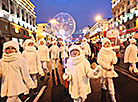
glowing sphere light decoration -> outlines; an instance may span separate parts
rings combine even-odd
[[[58,36],[59,36],[65,40],[66,39],[70,38],[71,36],[74,32],[76,28],[76,24],[75,21],[72,16],[67,13],[62,12],[60,13],[59,13],[53,17],[52,21],[51,19],[52,24],[51,22],[52,29],[55,35]]]

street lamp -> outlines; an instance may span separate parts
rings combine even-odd
[[[97,20],[95,21],[99,21],[103,18],[99,15],[97,15],[95,19]]]

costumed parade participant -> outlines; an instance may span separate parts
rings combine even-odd
[[[135,73],[138,75],[138,69],[136,67],[136,62],[138,62],[137,52],[138,50],[137,51],[137,46],[134,44],[136,44],[136,40],[134,39],[130,39],[130,45],[126,48],[124,58],[124,63],[130,63],[129,71],[132,73],[134,72]]]
[[[83,38],[81,45],[82,50],[83,49],[86,59],[88,59],[88,56],[91,56],[91,50],[89,44],[87,43],[87,39],[85,38]]]
[[[66,71],[63,75],[63,79],[68,81],[70,82],[69,85],[69,94],[71,94],[71,96],[74,100],[74,102],[84,102],[87,97],[88,94],[91,93],[91,89],[89,79],[93,77],[94,74],[93,73],[92,69],[90,68],[90,64],[86,58],[85,60],[85,57],[79,45],[72,45],[69,49],[69,51],[70,55],[68,60],[67,61],[67,73]]]
[[[102,89],[107,90],[107,88],[105,84],[106,82],[106,78],[108,83],[108,88],[110,96],[111,96],[111,100],[114,102],[116,102],[115,96],[115,92],[113,80],[112,78],[114,77],[118,77],[118,75],[114,70],[114,66],[112,65],[117,63],[117,59],[116,54],[113,50],[112,46],[111,48],[111,43],[109,39],[107,39],[107,38],[103,40],[102,43],[102,47],[99,53],[98,52],[98,56],[97,61],[99,65],[101,65],[102,68],[101,73],[101,79]]]
[[[6,102],[20,102],[24,100],[20,98],[21,94],[28,94],[29,90],[30,89],[34,89],[35,87],[35,85],[29,74],[27,67],[27,63],[25,59],[24,59],[19,51],[19,46],[17,42],[13,41],[9,41],[5,43],[4,44],[3,51],[3,55],[1,60],[0,61],[0,74],[2,78],[1,89],[1,97],[3,97],[7,96],[8,97]]]
[[[24,42],[26,46],[25,49],[22,54],[25,59],[27,60],[29,73],[31,76],[35,84],[36,89],[37,87],[37,83],[38,83],[37,78],[38,72],[40,76],[41,74],[41,78],[39,79],[43,80],[45,75],[42,68],[41,67],[40,57],[38,53],[38,52],[34,46],[34,41],[30,39],[28,39]]]
[[[38,46],[38,50],[40,57],[41,64],[43,69],[47,74],[49,77],[50,74],[49,69],[47,67],[47,63],[50,61],[49,56],[49,50],[47,46],[46,45],[45,46],[46,42],[43,38],[41,41],[40,39],[40,45]]]

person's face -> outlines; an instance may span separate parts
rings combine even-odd
[[[34,46],[34,43],[31,42],[27,45],[30,46]]]
[[[70,54],[71,54],[71,57],[76,57],[80,55],[80,54],[79,50],[75,49],[73,49]]]
[[[105,42],[103,46],[103,47],[107,48],[111,46],[109,42]]]
[[[42,41],[40,41],[40,45],[44,45],[44,42]]]
[[[5,50],[6,54],[15,53],[17,52],[16,48],[15,48],[11,46],[9,48],[8,46]]]

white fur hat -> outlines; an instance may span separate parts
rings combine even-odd
[[[80,51],[81,54],[82,52],[82,51],[79,45],[72,45],[69,49],[69,55],[70,53],[73,49],[76,49]]]
[[[88,40],[85,38],[82,39],[83,42]]]
[[[34,43],[34,41],[30,39],[29,39],[25,40],[25,42],[23,44],[23,48],[27,47],[30,42]]]
[[[42,39],[38,42],[41,42],[41,40],[44,44],[45,46],[46,42],[44,39]]]
[[[136,41],[137,40],[133,39],[128,40],[130,41],[130,44],[132,44],[136,42]]]
[[[19,47],[18,42],[14,41],[7,41],[9,42],[5,42],[3,45],[3,52],[5,52],[5,49],[11,46],[15,48],[16,48],[17,52],[19,52]]]
[[[111,41],[107,38],[105,38],[102,42],[102,46],[107,42],[109,42],[111,46]]]

